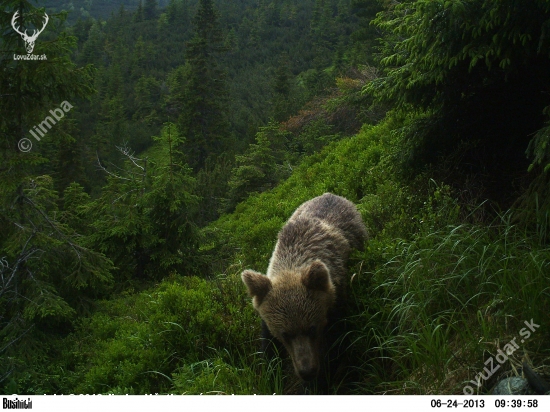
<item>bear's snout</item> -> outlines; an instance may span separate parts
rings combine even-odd
[[[316,352],[316,345],[314,345],[308,337],[297,337],[293,342],[293,361],[296,373],[302,380],[307,381],[313,380],[317,377],[319,369],[318,356]]]
[[[317,376],[318,372],[318,368],[310,367],[306,369],[302,369],[298,371],[298,374],[301,379],[305,381],[310,381],[314,380]]]

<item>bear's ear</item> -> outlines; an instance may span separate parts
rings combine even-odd
[[[261,302],[269,292],[273,288],[270,279],[266,276],[258,272],[250,270],[246,270],[242,273],[241,277],[244,283],[247,287],[249,293],[251,297],[255,298],[255,306],[259,306]]]
[[[329,273],[327,266],[323,263],[319,261],[314,261],[308,269],[302,276],[302,282],[304,286],[308,289],[312,290],[316,290],[328,292],[331,287],[331,283]]]

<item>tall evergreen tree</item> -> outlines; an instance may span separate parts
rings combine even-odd
[[[274,119],[277,121],[285,121],[295,108],[295,104],[291,100],[292,82],[292,74],[290,70],[288,54],[284,53],[281,57],[279,65],[276,71],[273,86],[273,90],[272,107]]]
[[[35,43],[34,54],[47,56],[47,60],[30,61],[8,58],[0,60],[0,205],[0,276],[2,283],[0,290],[0,359],[0,382],[14,379],[12,375],[26,373],[32,376],[36,367],[31,360],[43,356],[46,349],[50,330],[64,331],[77,311],[85,306],[87,299],[100,291],[109,282],[111,265],[104,256],[84,246],[78,233],[64,222],[58,207],[59,196],[54,186],[64,186],[45,173],[47,161],[53,159],[54,169],[66,179],[65,164],[72,155],[58,151],[50,152],[48,158],[42,155],[49,142],[72,139],[67,130],[59,131],[65,124],[47,121],[48,109],[54,110],[64,101],[75,102],[79,98],[87,97],[93,92],[91,67],[78,68],[71,62],[70,54],[77,40],[63,33],[49,41],[41,41],[47,34],[47,30]],[[33,7],[27,0],[3,1],[3,11],[0,15],[0,54],[9,56],[26,53],[21,38],[11,27],[11,20],[16,19],[23,32],[31,20],[39,28],[45,24],[45,11]],[[43,121],[50,129],[40,142],[31,138],[30,129]],[[31,143],[35,146],[30,152],[25,152]]]
[[[142,22],[144,19],[144,14],[142,1],[141,0],[138,4],[138,8],[137,8],[135,13],[133,17],[133,21],[136,22]]]
[[[143,16],[145,20],[152,20],[156,18],[157,12],[157,1],[155,0],[145,0],[143,7]]]
[[[189,19],[189,0],[170,0],[168,5],[166,9],[167,14],[169,23],[173,24],[177,22],[180,26],[185,27],[188,25]]]
[[[366,86],[366,90],[383,102],[391,103],[404,112],[423,111],[430,117],[416,121],[410,130],[411,166],[433,163],[453,153],[460,151],[460,161],[456,165],[455,176],[462,167],[464,175],[473,175],[487,187],[487,197],[504,205],[510,202],[510,194],[517,190],[514,180],[523,175],[529,164],[525,155],[526,148],[534,156],[535,164],[550,164],[548,129],[550,109],[550,95],[547,91],[550,83],[550,43],[548,35],[550,24],[550,2],[541,0],[523,4],[514,0],[488,1],[481,0],[448,2],[443,1],[419,0],[389,5],[373,22],[386,33],[382,42],[380,62],[386,73]],[[549,185],[545,184],[530,192],[537,196],[532,199],[531,208],[539,210],[550,207]]]
[[[127,147],[119,147],[120,153],[127,159],[123,168],[114,168],[99,164],[108,176],[107,185],[103,188],[102,195],[87,206],[86,211],[93,219],[91,225],[94,230],[89,238],[92,245],[109,256],[118,268],[117,281],[122,282],[148,278],[159,278],[167,274],[169,270],[177,270],[183,274],[191,273],[196,267],[198,232],[194,220],[198,198],[193,194],[195,181],[183,159],[183,155],[177,148],[182,145],[176,126],[168,123],[163,129],[160,137],[153,139],[157,142],[149,151],[150,157],[138,157]]]
[[[232,171],[228,184],[230,189],[226,207],[229,212],[241,201],[254,192],[261,192],[271,189],[282,179],[288,177],[292,169],[290,165],[291,152],[288,132],[281,131],[278,123],[272,122],[266,126],[260,128],[256,135],[256,143],[250,145],[244,154],[236,156],[236,165]]]
[[[185,91],[182,112],[179,119],[180,130],[185,137],[184,151],[187,155],[189,164],[196,170],[203,167],[208,157],[215,157],[231,148],[230,143],[228,112],[228,94],[226,86],[226,76],[223,70],[219,67],[218,60],[220,53],[225,52],[224,37],[218,23],[218,14],[214,7],[212,0],[201,0],[194,20],[195,32],[194,38],[186,44],[186,56],[189,67],[188,78]]]

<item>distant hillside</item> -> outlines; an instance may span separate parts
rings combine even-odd
[[[106,19],[113,13],[119,10],[122,4],[126,10],[132,10],[136,9],[139,3],[139,0],[56,0],[46,0],[43,4],[49,12],[57,12],[65,10],[70,12],[68,19],[70,23],[74,23],[79,18],[85,18],[89,17]],[[159,7],[164,7],[168,4],[168,0],[160,0],[158,3]]]

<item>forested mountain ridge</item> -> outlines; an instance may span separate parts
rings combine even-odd
[[[206,92],[225,102],[219,116],[226,117],[222,139],[233,153],[242,153],[253,140],[258,127],[266,125],[270,118],[280,121],[286,119],[312,98],[329,92],[340,72],[367,60],[372,51],[369,45],[349,37],[364,25],[355,14],[366,7],[351,7],[350,1],[285,1],[281,2],[220,2],[218,13],[220,30],[217,51],[213,51],[209,64],[219,65],[220,85],[211,84]],[[74,59],[81,64],[92,63],[96,69],[95,84],[98,91],[92,98],[90,106],[85,101],[76,116],[80,116],[80,128],[90,142],[91,158],[96,151],[113,161],[115,146],[126,142],[139,153],[151,145],[151,135],[158,133],[164,121],[172,121],[185,128],[181,114],[191,97],[185,91],[192,78],[189,46],[195,32],[194,17],[198,2],[184,0],[171,2],[164,10],[158,10],[153,2],[133,12],[121,11],[107,21],[80,21],[72,28],[79,45]],[[86,176],[96,175],[95,180],[102,177],[92,168],[85,166]],[[105,145],[105,135],[118,137]],[[375,6],[361,20],[374,16]],[[196,153],[187,158],[191,165],[197,157]]]
[[[119,0],[115,1],[109,0],[51,0],[42,2],[47,11],[53,13],[63,11],[69,11],[68,21],[72,23],[79,19],[85,19],[91,17],[96,18],[106,19],[119,10],[121,6],[128,10],[135,10],[139,6],[140,0]],[[162,0],[158,3],[160,7],[165,7],[169,2]]]
[[[301,202],[329,191],[356,202],[371,235],[365,251],[353,255],[349,267],[351,282],[340,344],[346,350],[328,393],[364,394],[369,393],[445,394],[489,392],[496,381],[514,373],[527,360],[544,376],[549,362],[549,282],[548,98],[550,10],[547,3],[424,0],[405,2],[347,0],[224,2],[177,0],[162,7],[150,0],[131,10],[120,8],[106,20],[89,18],[68,26],[61,15],[51,14],[47,28],[37,40],[34,53],[47,55],[47,61],[14,60],[13,54],[26,54],[22,39],[10,26],[15,9],[39,27],[44,12],[26,1],[2,1],[0,80],[0,275],[0,355],[0,391],[7,393],[302,393],[305,389],[289,375],[286,363],[257,357],[259,324],[238,275],[245,268],[265,269],[280,227]],[[479,376],[487,359],[518,335],[526,320],[540,325],[491,379]],[[29,135],[65,101],[71,108],[37,140]],[[33,150],[21,151],[21,139],[31,140]]]

